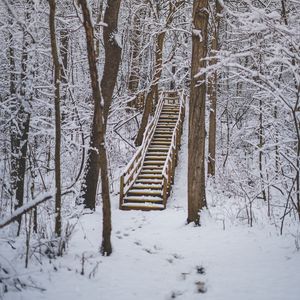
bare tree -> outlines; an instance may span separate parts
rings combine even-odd
[[[49,18],[49,22],[51,42],[51,49],[54,68],[54,75],[55,97],[55,186],[56,190],[55,195],[55,232],[57,236],[61,236],[61,172],[61,154],[60,156],[61,148],[61,124],[60,101],[60,90],[61,70],[58,53],[56,38],[55,16],[56,10],[56,0],[49,0],[50,10]]]
[[[26,171],[26,167],[28,144],[28,138],[30,126],[30,116],[31,118],[30,103],[32,100],[32,92],[28,93],[31,89],[32,81],[28,79],[32,75],[28,69],[28,53],[30,45],[34,42],[27,26],[22,27],[23,35],[23,41],[21,59],[21,71],[19,84],[15,83],[16,78],[15,71],[15,66],[14,55],[10,59],[12,71],[11,76],[11,91],[16,103],[15,104],[15,109],[16,121],[11,122],[11,151],[12,155],[11,159],[12,181],[13,189],[15,190],[16,200],[15,209],[17,209],[23,205],[24,201],[24,190]],[[27,0],[28,7],[27,5],[25,16],[25,23],[28,24],[31,18],[31,11],[33,7],[33,1]],[[19,235],[21,227],[21,215],[17,220],[19,225],[17,234]],[[11,54],[13,54],[13,46],[10,49]],[[9,11],[12,18],[13,16],[10,10]]]

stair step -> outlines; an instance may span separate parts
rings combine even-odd
[[[174,129],[170,130],[171,129],[164,129],[166,128],[162,129],[157,129],[156,127],[155,134],[167,134],[165,135],[173,134]]]
[[[173,114],[161,113],[159,119],[172,119],[170,120],[176,119],[176,120],[178,119],[178,115],[180,114]]]
[[[174,128],[176,125],[176,123],[171,123],[163,122],[165,123],[159,122],[157,125],[157,127],[169,127]]]
[[[153,140],[162,141],[170,141],[172,139],[172,135],[168,135],[170,136],[155,136],[154,135]]]
[[[149,149],[148,147],[148,151],[153,152],[168,152],[169,148],[170,147],[157,147],[153,145],[150,144]]]
[[[140,170],[142,171],[138,174],[141,176],[147,175],[148,176],[162,176],[162,169],[158,170]]]
[[[165,157],[165,159],[160,161],[162,163],[158,164],[152,164],[152,162],[150,161],[144,161],[148,163],[144,165],[143,164],[142,170],[161,170],[166,159]]]
[[[172,139],[172,134],[170,134],[166,136],[164,135],[154,135],[152,139],[152,140],[156,140],[169,141]]]
[[[128,196],[124,197],[124,202],[126,203],[130,202],[131,203],[150,203],[162,203],[163,201],[162,197],[158,196],[146,196],[140,195],[142,196]]]
[[[155,166],[164,164],[165,163],[161,160],[151,160],[153,161],[148,160],[143,162],[145,163],[143,164],[148,165],[150,165]]]
[[[157,145],[157,146],[162,148],[169,147],[171,142],[171,140],[167,141],[154,141],[152,140],[150,144],[150,146]]]
[[[178,117],[176,116],[172,117],[168,116],[169,117],[165,116],[160,116],[159,121],[162,122],[171,122],[176,123],[178,119]]]
[[[175,123],[167,122],[158,122],[157,125],[157,127],[162,127],[166,126],[174,128],[176,125],[176,121]]]
[[[145,161],[161,160],[164,161],[166,159],[167,155],[159,156],[149,156],[151,155],[147,156],[146,154]]]
[[[169,137],[157,137],[153,138],[153,142],[166,142],[170,143],[172,139],[172,138],[171,134]]]
[[[162,109],[162,113],[170,112],[172,113],[176,113],[178,114],[180,110],[179,108],[175,108],[164,106]]]
[[[153,184],[147,183],[149,184],[135,184],[131,187],[134,189],[151,189],[158,190],[156,189],[160,190],[162,189],[162,185],[160,184]]]
[[[172,134],[175,128],[175,126],[167,125],[157,125],[156,130],[155,132],[160,131],[165,131],[170,133],[171,132]]]
[[[127,196],[125,197],[134,196],[143,196],[138,198],[142,198],[144,197],[148,200],[143,200],[146,201],[150,201],[148,196],[149,196],[154,199],[155,202],[155,197],[161,197],[162,195],[162,190],[143,189],[132,189],[132,188],[127,192]],[[152,199],[151,200],[152,202]]]
[[[159,170],[141,170],[140,175],[162,175],[162,168]]]
[[[162,106],[165,107],[178,108],[180,107],[180,104],[168,104],[166,103]]]
[[[161,150],[154,151],[153,149],[149,149],[151,150],[150,152],[148,147],[148,150],[146,154],[146,156],[164,156],[167,154],[163,151],[159,151]]]
[[[157,138],[153,139],[154,144],[155,143],[159,142],[170,143],[172,141],[172,137],[167,138],[169,139],[163,138]]]
[[[124,203],[123,205],[122,203],[121,209],[126,210],[141,210],[145,211],[154,210],[162,210],[164,209],[164,205],[163,204],[149,203]]]
[[[142,175],[146,175],[144,174],[151,175],[160,175],[162,174],[163,164],[160,169],[145,169],[143,168],[140,172],[139,174]]]
[[[139,179],[137,178],[135,182],[138,184],[158,184],[162,185],[162,179],[157,179],[153,178],[149,179],[143,178],[145,179]]]
[[[174,121],[170,120],[159,120],[157,124],[158,125],[171,125],[175,126],[177,122],[177,120]]]
[[[158,144],[156,143],[152,143],[151,142],[150,147],[154,148],[152,147],[157,148],[159,147],[159,149],[166,150],[166,152],[168,151],[170,147],[170,142],[169,145]]]
[[[160,131],[160,132],[156,130],[154,134],[154,138],[157,137],[165,138],[169,138],[172,137],[173,133],[173,129],[172,131]]]
[[[137,180],[142,179],[158,179],[162,180],[162,174],[139,174],[137,178]]]

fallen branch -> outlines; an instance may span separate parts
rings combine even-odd
[[[12,215],[8,218],[2,221],[0,221],[0,229],[15,221],[17,218],[26,213],[38,205],[52,198],[53,194],[47,193],[38,198],[34,200],[29,202],[15,210]]]

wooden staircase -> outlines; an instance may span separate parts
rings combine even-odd
[[[185,98],[182,92],[174,91],[165,91],[160,93],[159,101],[153,118],[146,128],[142,144],[132,159],[129,163],[120,179],[120,209],[125,210],[160,210],[165,209],[167,201],[174,179],[175,168],[177,164],[180,141],[185,111]]]

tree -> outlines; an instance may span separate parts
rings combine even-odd
[[[200,225],[200,219],[199,212],[206,205],[205,182],[205,114],[206,92],[206,78],[205,73],[198,74],[206,65],[204,58],[206,58],[207,53],[208,31],[208,22],[209,18],[208,7],[208,0],[194,0],[193,5],[193,18],[192,41],[191,83],[190,92],[189,123],[188,150],[188,216],[187,221]]]
[[[103,76],[101,83],[102,92],[100,89],[97,67],[97,59],[94,41],[94,31],[88,6],[87,1],[79,0],[82,9],[86,36],[88,57],[93,99],[94,99],[94,113],[89,151],[86,165],[86,169],[84,181],[82,189],[85,207],[95,210],[95,205],[96,193],[99,174],[99,169],[101,169],[102,199],[103,201],[103,236],[101,251],[103,255],[110,255],[112,251],[110,238],[111,230],[111,222],[110,199],[107,164],[108,166],[105,141],[105,134],[107,118],[118,71],[121,54],[121,49],[116,31],[117,28],[118,14],[120,6],[120,1],[108,1],[104,17],[104,21],[107,25],[103,33],[105,49],[105,62]]]
[[[11,124],[11,155],[12,184],[16,199],[15,209],[17,209],[23,205],[24,201],[24,190],[26,171],[26,167],[28,147],[28,138],[30,127],[31,110],[30,107],[32,99],[32,79],[33,75],[31,71],[30,72],[28,67],[29,53],[29,48],[34,41],[28,29],[28,24],[30,23],[33,6],[33,1],[28,0],[25,15],[25,26],[22,26],[23,37],[21,59],[21,72],[18,84],[15,82],[16,78],[15,72],[16,70],[13,46],[10,47],[10,53],[14,56],[10,57],[11,73],[10,91],[11,91],[14,103],[14,113],[16,117]],[[17,219],[18,223],[18,236],[21,228],[21,221],[22,215]],[[9,5],[8,10],[11,18],[14,17]]]
[[[61,135],[61,124],[60,101],[60,87],[61,73],[61,69],[59,61],[58,51],[56,39],[55,17],[56,9],[56,0],[49,0],[50,10],[49,18],[49,22],[51,41],[51,49],[54,68],[55,103],[55,190],[55,232],[59,237],[61,234],[61,172]]]

